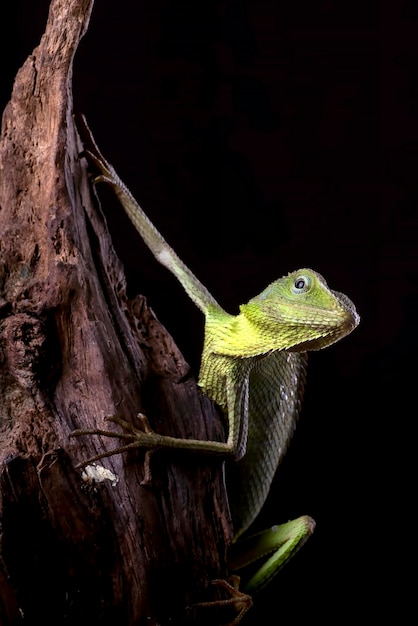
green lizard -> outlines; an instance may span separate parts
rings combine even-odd
[[[240,557],[235,543],[254,521],[266,499],[276,470],[284,455],[294,430],[300,407],[304,385],[307,351],[321,349],[334,343],[350,333],[359,324],[359,317],[352,302],[343,294],[329,289],[323,277],[312,269],[300,269],[270,284],[263,292],[240,307],[239,315],[228,314],[180,259],[150,221],[112,167],[101,154],[84,119],[81,115],[78,125],[86,146],[85,157],[102,172],[94,179],[94,183],[105,182],[111,186],[133,224],[157,260],[175,275],[189,296],[205,315],[205,336],[198,383],[203,392],[219,405],[228,420],[228,436],[226,442],[181,439],[159,435],[151,429],[145,417],[141,415],[143,429],[137,429],[118,417],[109,418],[125,428],[121,433],[103,430],[77,430],[72,435],[97,434],[120,437],[127,444],[83,462],[80,466],[136,446],[151,450],[162,447],[200,450],[232,456],[235,461],[227,469],[234,475],[234,493],[229,495],[235,535],[231,551],[231,563],[238,569],[261,556],[271,555],[246,584],[245,591],[250,595],[261,589],[303,544],[313,531],[315,524],[310,517],[304,516],[238,543],[247,545],[246,556]],[[238,593],[235,578],[232,585],[220,582],[231,590],[231,602],[235,602],[240,612],[233,624],[238,623],[249,605],[244,602],[248,596]]]

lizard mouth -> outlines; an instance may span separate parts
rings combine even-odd
[[[354,303],[344,294],[340,292],[334,291],[332,292],[339,302],[341,306],[346,312],[348,317],[351,318],[351,324],[350,329],[353,330],[358,325],[360,321],[360,317],[356,310]]]
[[[334,320],[332,324],[325,318],[318,317],[317,322],[311,325],[316,330],[315,337],[299,343],[294,346],[289,348],[289,351],[298,352],[312,351],[319,350],[336,342],[348,335],[358,326],[360,319],[353,302],[344,294],[336,291],[332,291],[339,305],[334,310]]]
[[[360,321],[360,316],[359,316],[350,300],[344,296],[346,300],[346,306],[343,307],[344,311],[341,321],[337,326],[331,327],[324,323],[321,333],[321,325],[315,327],[318,331],[319,336],[316,337],[297,344],[293,347],[289,348],[289,351],[300,352],[319,350],[333,344],[351,333],[358,325]],[[347,306],[349,303],[351,306]]]

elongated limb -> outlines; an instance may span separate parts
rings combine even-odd
[[[147,417],[141,413],[138,414],[141,428],[137,428],[127,421],[118,416],[107,416],[107,420],[115,423],[122,427],[122,432],[100,429],[77,429],[70,433],[71,438],[87,435],[97,435],[121,439],[126,443],[111,450],[102,453],[80,463],[76,467],[81,468],[95,461],[121,453],[133,448],[145,448],[151,452],[160,449],[178,449],[198,451],[221,456],[236,456],[243,444],[238,441],[245,435],[239,434],[240,422],[239,416],[241,403],[245,403],[248,392],[248,386],[245,380],[236,385],[227,383],[229,415],[238,415],[229,421],[229,430],[227,442],[192,439],[185,439],[158,434],[150,427]],[[149,476],[149,465],[150,453],[145,459],[145,474]]]
[[[304,544],[312,534],[315,528],[315,521],[310,516],[303,516],[296,519],[261,532],[232,544],[228,559],[232,570],[240,572],[249,565],[263,558],[268,557],[244,585],[245,592],[251,594],[258,593],[295,554]]]
[[[78,464],[76,468],[81,468],[98,460],[118,454],[134,448],[144,448],[151,452],[160,449],[175,449],[196,450],[216,455],[232,455],[233,449],[229,443],[194,439],[183,439],[169,436],[159,435],[152,430],[145,415],[138,413],[143,429],[136,428],[130,423],[117,416],[107,416],[107,421],[111,421],[119,425],[123,428],[123,432],[118,432],[101,429],[76,429],[70,433],[70,437],[77,437],[87,435],[99,435],[114,438],[122,439],[126,443],[111,450],[104,452]],[[146,460],[145,475],[149,477],[149,455]]]
[[[157,260],[174,274],[194,303],[206,314],[209,306],[223,310],[206,288],[183,262],[165,240],[149,219],[124,183],[119,177],[112,165],[108,163],[101,153],[95,141],[83,115],[75,116],[79,132],[85,146],[85,150],[83,154],[90,164],[94,165],[102,173],[94,179],[94,183],[104,182],[110,185],[121,203],[125,211],[138,232]]]

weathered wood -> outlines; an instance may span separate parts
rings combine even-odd
[[[105,428],[104,416],[114,413],[134,422],[137,411],[144,411],[157,432],[187,437],[223,439],[224,432],[217,410],[199,391],[187,365],[173,341],[141,297],[127,299],[123,269],[113,249],[107,227],[89,183],[84,162],[78,158],[81,147],[72,116],[72,61],[80,40],[87,28],[94,0],[52,0],[44,37],[16,75],[12,98],[4,112],[0,142],[0,434],[1,481],[0,536],[0,622],[6,626],[19,623],[90,624],[195,624],[196,613],[185,607],[208,597],[204,590],[211,578],[225,576],[225,549],[232,533],[222,475],[222,461],[196,455],[155,453],[152,459],[153,486],[142,486],[144,453],[138,450],[101,461],[116,478],[97,483],[84,482],[76,464],[119,443],[97,437],[73,440],[68,437],[74,428]],[[199,623],[218,623],[211,611],[197,613]]]

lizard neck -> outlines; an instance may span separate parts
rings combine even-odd
[[[208,396],[220,405],[223,410],[227,412],[227,380],[232,380],[236,377],[242,379],[247,375],[253,363],[252,357],[265,354],[272,349],[267,343],[264,349],[260,344],[260,339],[251,323],[240,314],[236,316],[227,313],[219,307],[209,307],[206,313],[205,328],[205,336],[199,376],[199,385]]]
[[[274,323],[255,323],[245,313],[245,308],[241,306],[241,311],[237,316],[229,315],[224,312],[220,315],[218,309],[213,316],[209,313],[206,318],[205,331],[205,338],[203,355],[213,354],[241,359],[262,356],[274,350],[280,350],[286,348],[286,344],[283,340],[286,329],[286,324]]]

